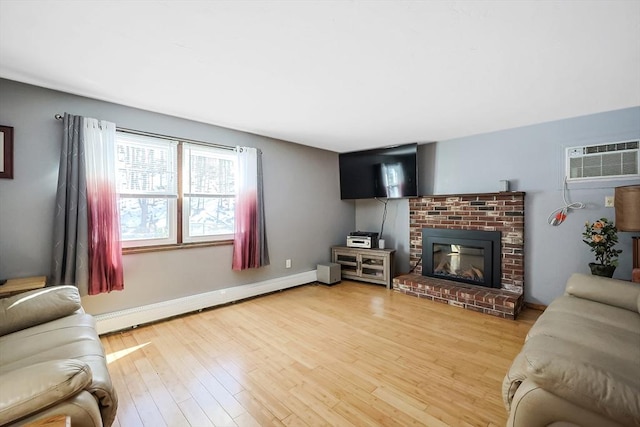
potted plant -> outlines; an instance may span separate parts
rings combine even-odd
[[[595,254],[596,263],[589,263],[592,274],[607,277],[612,277],[618,263],[617,259],[622,250],[617,250],[613,248],[618,243],[617,229],[613,223],[606,218],[603,218],[593,223],[586,222],[583,234],[583,242],[587,244]]]

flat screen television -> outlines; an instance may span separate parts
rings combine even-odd
[[[418,196],[417,169],[417,143],[384,148],[339,154],[339,164],[341,199],[399,198]]]

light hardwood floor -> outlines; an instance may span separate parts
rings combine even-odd
[[[102,337],[109,361],[109,369],[119,396],[117,426],[320,426],[410,426],[504,426],[506,413],[501,400],[501,382],[512,360],[521,348],[525,335],[540,312],[526,308],[517,321],[501,319],[393,292],[380,286],[344,281],[336,286],[308,285]]]

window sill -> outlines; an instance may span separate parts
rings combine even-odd
[[[234,240],[230,239],[228,240],[223,240],[211,242],[186,243],[171,245],[151,246],[122,248],[122,255],[156,252],[197,248],[232,245]]]

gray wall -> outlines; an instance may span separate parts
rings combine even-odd
[[[15,127],[14,180],[0,180],[0,277],[18,277],[49,274],[53,216],[62,128],[62,123],[54,119],[54,114],[67,112],[111,121],[120,127],[228,145],[247,145],[262,149],[265,184],[266,217],[271,266],[237,273],[231,270],[232,246],[222,246],[124,255],[125,291],[82,298],[87,312],[98,314],[229,287],[272,279],[313,270],[319,262],[328,262],[330,255],[330,246],[343,243],[346,234],[354,228],[354,203],[340,201],[337,154],[300,145],[77,96],[0,79],[0,124]],[[285,269],[286,258],[292,259],[292,269]]]
[[[604,217],[614,220],[614,209],[604,207],[604,196],[613,195],[615,186],[640,183],[636,181],[617,181],[594,184],[570,185],[569,196],[570,201],[586,203],[586,209],[571,212],[563,224],[556,227],[547,224],[549,213],[563,205],[562,191],[564,147],[593,144],[640,138],[640,107],[626,109],[434,143],[420,145],[421,194],[454,194],[492,192],[499,191],[499,180],[510,179],[512,190],[526,192],[525,212],[525,301],[547,305],[563,292],[566,280],[574,272],[589,273],[588,264],[594,260],[588,246],[580,240],[585,221],[592,221]],[[399,249],[397,271],[408,271],[408,200],[389,201],[389,207],[395,210],[394,219],[385,224],[385,239],[396,244],[387,246]],[[358,201],[356,205],[356,228],[363,230],[379,231],[383,205],[375,201]],[[630,280],[631,265],[631,233],[620,232],[618,249],[624,250],[614,277]]]

